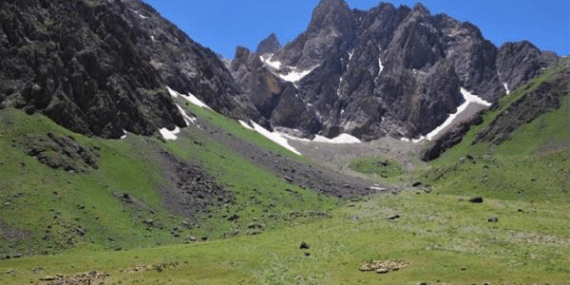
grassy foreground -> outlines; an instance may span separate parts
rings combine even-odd
[[[567,205],[548,202],[528,202],[487,199],[481,204],[473,204],[452,195],[420,194],[411,191],[399,196],[373,197],[367,201],[355,203],[333,211],[333,218],[268,231],[256,236],[249,236],[184,245],[175,245],[115,252],[90,247],[78,248],[58,255],[29,257],[0,262],[0,281],[4,284],[36,283],[43,276],[61,274],[73,274],[95,270],[109,273],[104,284],[414,284],[421,282],[440,284],[481,284],[486,281],[495,284],[522,284],[545,283],[566,284],[570,277],[570,215]],[[409,267],[385,274],[358,271],[360,266],[369,260],[403,260],[409,263]],[[152,266],[148,271],[131,272],[137,265]],[[499,216],[499,222],[491,223],[487,221],[490,216]],[[298,248],[303,240],[310,245],[309,249]],[[160,264],[173,264],[170,268],[160,269]],[[401,218],[391,219],[397,213]]]

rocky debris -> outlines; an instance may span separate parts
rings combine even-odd
[[[51,275],[47,275],[39,278],[40,282],[36,284],[45,285],[82,285],[99,284],[103,284],[110,275],[109,273],[95,271],[83,273],[72,275],[65,275],[61,274]]]
[[[121,270],[118,272],[127,273],[139,273],[148,271],[155,270],[159,272],[163,272],[166,269],[174,269],[178,267],[180,263],[176,262],[171,262],[169,263],[161,263],[145,265],[138,265],[132,268],[129,268]]]
[[[299,248],[302,249],[310,249],[310,245],[304,241],[300,244]]]
[[[260,112],[275,127],[294,128],[308,138],[317,133],[330,137],[343,133],[349,133],[363,140],[370,140],[385,136],[415,138],[428,133],[445,121],[464,101],[460,92],[461,87],[491,103],[507,93],[504,84],[511,90],[540,74],[541,69],[552,66],[558,57],[552,53],[542,52],[528,42],[510,43],[498,48],[483,37],[479,29],[471,23],[458,21],[444,14],[432,15],[422,4],[417,4],[411,9],[405,6],[395,7],[391,4],[383,3],[367,11],[353,10],[342,0],[328,0],[320,2],[314,11],[307,29],[290,43],[275,52],[251,53],[242,49],[236,53],[231,70],[238,83]],[[285,78],[292,72],[311,71],[295,83]],[[456,142],[462,135],[456,132],[456,137],[445,144]],[[449,147],[442,143],[440,150]]]
[[[395,220],[400,218],[400,215],[399,214],[395,214],[390,216],[386,219],[391,220]]]
[[[482,197],[477,196],[477,197],[470,198],[469,201],[469,202],[474,203],[483,203],[483,201],[484,201]]]
[[[199,123],[209,130],[211,137],[223,146],[234,151],[238,154],[254,163],[262,168],[267,170],[291,183],[298,185],[302,189],[310,189],[326,195],[342,198],[350,198],[373,194],[384,193],[399,193],[400,189],[390,186],[373,185],[375,186],[370,188],[370,182],[351,176],[336,172],[321,166],[304,163],[248,142],[236,136],[228,136],[217,126],[205,120],[201,120]],[[293,192],[286,192],[292,195],[297,195]]]
[[[188,236],[186,237],[184,242],[186,243],[190,243],[198,241],[197,240],[197,238],[193,236]]]
[[[95,148],[87,148],[76,142],[72,136],[65,136],[49,132],[45,135],[27,135],[21,139],[20,145],[23,151],[30,156],[35,157],[41,163],[55,169],[63,170],[74,173],[86,173],[92,170],[98,170],[97,158],[99,157],[99,151]]]
[[[164,188],[161,192],[164,198],[164,203],[172,210],[178,213],[183,214],[192,219],[196,212],[207,212],[211,206],[219,206],[233,203],[233,194],[222,187],[207,172],[197,165],[191,165],[162,150],[160,154],[165,166],[165,174],[171,182],[172,187]]]
[[[361,266],[359,270],[363,272],[375,271],[376,272],[382,274],[394,271],[397,271],[401,269],[405,268],[409,266],[409,263],[405,261],[399,260],[386,260],[384,261],[375,261],[367,262]]]

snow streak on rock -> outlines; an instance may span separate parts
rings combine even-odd
[[[287,139],[280,134],[276,132],[271,132],[267,130],[253,121],[251,121],[254,130],[267,138],[287,149],[296,154],[301,156],[302,154],[289,144]]]

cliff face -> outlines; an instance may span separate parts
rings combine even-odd
[[[270,100],[271,104],[262,104],[262,114],[273,126],[297,129],[306,135],[321,133],[330,137],[346,132],[365,140],[375,139],[386,135],[412,138],[427,134],[441,123],[463,103],[462,88],[490,102],[494,102],[506,93],[539,74],[541,70],[553,64],[558,59],[556,55],[542,52],[528,42],[506,44],[499,49],[484,38],[478,28],[467,22],[463,23],[444,15],[433,15],[419,3],[411,9],[404,6],[397,8],[390,4],[382,4],[368,11],[351,10],[343,0],[322,0],[315,10],[307,30],[286,46],[273,53],[249,54],[250,60],[235,59],[232,71],[245,93],[251,98]],[[265,79],[256,77],[260,73],[274,75],[276,90],[288,89],[290,96],[277,96],[263,88],[258,88]],[[302,114],[303,120],[298,120],[298,114]]]
[[[28,113],[41,112],[63,126],[77,132],[111,138],[119,138],[124,130],[139,134],[149,135],[163,127],[184,126],[184,121],[166,90],[166,85],[182,93],[191,92],[215,109],[229,116],[255,119],[260,116],[248,99],[240,94],[239,88],[223,64],[213,52],[194,42],[180,30],[163,18],[151,7],[137,0],[100,0],[96,1],[78,0],[21,0],[0,2],[0,106],[22,108]]]

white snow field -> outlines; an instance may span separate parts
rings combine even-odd
[[[163,128],[159,130],[159,131],[165,140],[176,140],[177,138],[176,134],[180,133],[180,129],[181,128],[177,127],[172,131],[168,130],[167,128]]]
[[[313,140],[313,142],[325,143],[334,144],[350,144],[361,143],[361,141],[357,138],[349,134],[344,133],[332,139],[326,138],[327,137],[317,135]]]
[[[270,58],[274,55],[270,54],[265,55],[267,56],[261,56],[260,58],[264,65],[268,66],[271,73],[288,82],[295,83],[299,81],[306,76],[311,73],[314,69],[318,67],[318,65],[314,67],[307,70],[300,70],[294,67],[288,67],[291,71],[286,75],[279,72],[282,68],[282,63],[278,61],[271,61]]]

